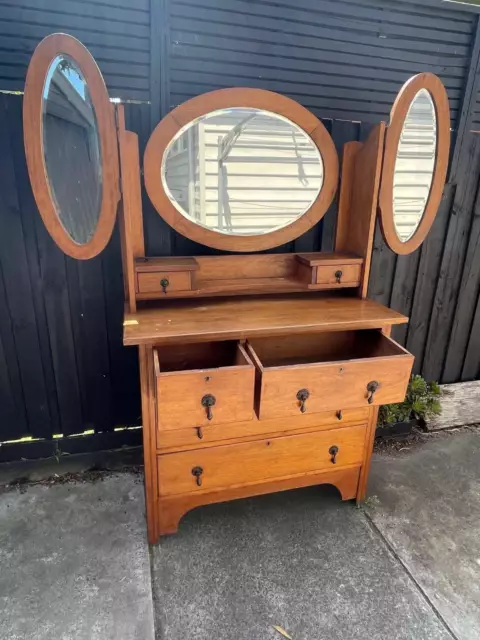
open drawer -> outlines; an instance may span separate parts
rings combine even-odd
[[[154,359],[158,424],[160,430],[178,429],[249,420],[253,419],[255,369],[243,346],[236,342],[226,342],[191,344],[158,347],[154,349]]]
[[[413,356],[395,342],[377,330],[323,333],[250,340],[246,348],[257,368],[258,376],[256,404],[259,419],[343,409],[403,401],[414,360]]]

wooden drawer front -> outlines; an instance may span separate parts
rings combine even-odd
[[[247,421],[253,419],[255,368],[241,345],[234,343],[208,343],[196,345],[185,345],[178,347],[164,347],[154,350],[154,358],[156,374],[158,430],[174,430],[188,427],[193,428],[239,421]],[[208,396],[214,398],[214,405],[209,408],[201,401]]]
[[[191,289],[191,274],[188,270],[184,272],[180,271],[173,272],[165,271],[137,273],[137,289],[139,293],[161,293],[164,291],[161,283],[163,280],[168,282],[165,290],[166,296],[171,291],[182,291]]]
[[[403,401],[412,367],[414,358],[398,344],[377,331],[364,331],[300,336],[281,339],[268,338],[264,341],[252,341],[248,348],[259,370],[261,378],[257,396],[257,412],[260,419],[302,414],[313,413],[334,409],[345,409],[355,407],[365,407]],[[308,396],[302,404],[301,397]]]
[[[300,431],[304,432],[308,430],[323,431],[341,428],[351,425],[367,424],[369,411],[367,407],[348,409],[342,412],[334,411],[313,414],[309,413],[281,418],[258,420],[255,415],[253,420],[226,424],[210,424],[201,429],[190,427],[184,429],[166,430],[159,428],[157,432],[157,448],[162,449],[188,449],[212,446],[212,443],[220,444],[224,441],[243,440],[269,435],[275,437],[282,435],[290,435]]]
[[[262,440],[258,441],[162,455],[158,456],[159,493],[163,496],[236,486],[259,482],[267,479],[284,478],[322,470],[335,470],[347,466],[362,465],[366,430],[365,426],[358,426],[317,433],[317,432]],[[338,448],[334,464],[332,447]],[[201,485],[197,484],[198,474]]]
[[[360,280],[362,265],[360,264],[348,264],[344,265],[318,266],[316,276],[316,284],[338,284],[339,287],[348,285],[350,286],[359,284]]]

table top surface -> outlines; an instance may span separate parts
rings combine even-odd
[[[331,331],[379,328],[389,325],[407,323],[407,317],[372,300],[363,300],[352,297],[329,297],[306,294],[297,295],[195,299],[168,301],[140,309],[133,313],[126,311],[124,321],[124,345],[179,343],[228,340],[270,336]]]

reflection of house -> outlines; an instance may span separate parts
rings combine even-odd
[[[86,243],[95,229],[99,214],[101,176],[99,148],[95,117],[87,89],[76,71],[67,65],[61,69],[62,61],[57,66],[51,77],[45,97],[44,132],[44,144],[45,160],[51,188],[54,194],[62,224],[74,240],[79,243]]]
[[[165,175],[168,188],[178,204],[194,218],[206,226],[245,234],[268,230],[286,224],[302,214],[316,197],[323,180],[323,169],[317,150],[306,135],[288,121],[250,110],[232,109],[202,120],[184,132],[170,148]]]
[[[436,130],[435,111],[428,91],[422,90],[417,95],[408,113],[400,139],[395,167],[394,188],[394,209],[395,223],[399,237],[404,241],[408,240],[415,230],[417,225],[423,214],[429,195],[435,161],[436,139]]]

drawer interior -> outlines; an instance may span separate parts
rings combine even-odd
[[[160,346],[155,349],[155,366],[158,374],[183,371],[211,369],[245,365],[253,366],[242,345],[235,341],[227,341],[225,342],[209,342],[179,345],[170,345]]]
[[[377,330],[365,330],[361,331],[330,332],[293,336],[284,336],[249,340],[250,351],[259,366],[263,368],[278,367],[360,359],[400,355],[407,353],[402,347]]]

